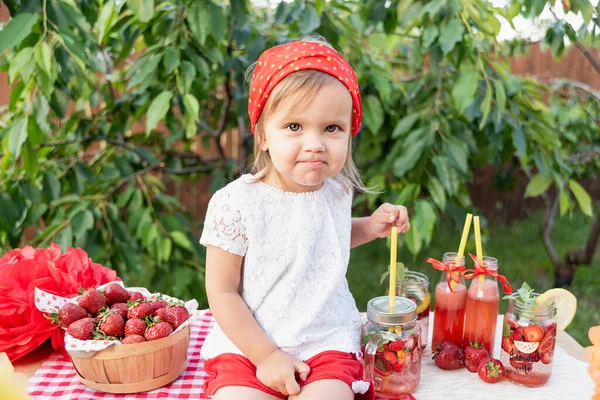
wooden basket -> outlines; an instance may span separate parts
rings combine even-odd
[[[72,352],[72,361],[82,383],[96,390],[112,393],[133,393],[149,391],[164,386],[178,378],[187,367],[187,354],[190,337],[190,325],[180,331],[165,338],[149,342],[134,344],[110,346],[89,358],[78,357]]]

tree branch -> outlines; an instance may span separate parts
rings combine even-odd
[[[557,268],[560,263],[560,258],[556,250],[552,241],[551,235],[555,218],[558,210],[559,202],[559,196],[557,192],[554,199],[551,203],[548,194],[544,192],[545,196],[544,197],[546,201],[547,207],[541,229],[544,245],[547,251],[552,262],[555,266]]]
[[[600,102],[600,91],[598,91],[589,85],[582,82],[567,79],[559,78],[553,78],[551,77],[545,78],[533,75],[532,78],[538,79],[539,81],[551,83],[556,87],[567,86],[571,86],[575,88],[579,89],[589,94],[595,98]]]
[[[600,72],[600,63],[586,47],[578,41],[575,41],[575,46],[579,49],[592,65],[596,70],[599,74]]]

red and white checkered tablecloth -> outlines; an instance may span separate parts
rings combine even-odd
[[[198,399],[202,393],[202,386],[206,377],[203,367],[203,362],[200,358],[200,350],[206,337],[214,322],[210,310],[205,310],[203,316],[192,323],[190,342],[188,352],[188,366],[177,380],[161,388],[148,392],[133,394],[115,394],[100,392],[86,386],[80,382],[71,362],[66,361],[61,354],[55,353],[48,359],[30,379],[28,383],[28,394],[34,399],[55,399],[72,400],[104,399],[108,400],[119,399],[187,399],[191,398]]]

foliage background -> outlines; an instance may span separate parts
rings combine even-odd
[[[28,243],[40,247],[56,241],[63,247],[82,246],[95,261],[115,269],[128,284],[144,286],[184,298],[196,297],[206,306],[203,284],[204,250],[197,242],[201,227],[166,189],[166,183],[212,175],[212,192],[241,172],[252,143],[247,135],[245,70],[265,48],[308,34],[322,35],[345,54],[358,72],[364,104],[364,127],[355,140],[357,161],[369,186],[377,186],[381,194],[356,196],[355,214],[364,214],[386,200],[410,207],[413,228],[401,244],[405,257],[415,260],[440,236],[456,228],[447,221],[461,223],[466,212],[475,212],[467,187],[480,165],[511,166],[529,178],[526,196],[544,196],[547,212],[537,222],[547,229],[549,221],[580,218],[586,234],[575,245],[594,244],[592,216],[599,220],[590,196],[579,182],[596,177],[600,164],[600,94],[585,84],[564,80],[547,83],[511,74],[506,60],[528,50],[526,41],[498,42],[499,17],[511,22],[519,16],[534,21],[545,8],[580,14],[586,23],[579,31],[559,16],[547,29],[543,43],[558,59],[568,46],[581,47],[594,57],[600,7],[588,0],[562,1],[516,0],[499,9],[486,0],[300,1],[281,2],[275,7],[258,7],[245,0],[81,0],[4,0],[13,18],[0,30],[1,69],[8,73],[11,89],[9,105],[0,110],[0,246],[4,251]],[[568,248],[555,249],[550,228],[545,249],[552,256],[547,285],[571,283],[578,265],[593,263],[590,257],[562,257]],[[224,135],[241,136],[237,158],[223,144]]]

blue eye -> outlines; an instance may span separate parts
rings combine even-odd
[[[294,132],[298,132],[300,129],[300,125],[296,123],[292,123],[287,126],[287,127],[290,131]]]
[[[335,125],[330,125],[325,128],[325,131],[329,133],[333,133],[339,130],[340,130],[339,126]]]

